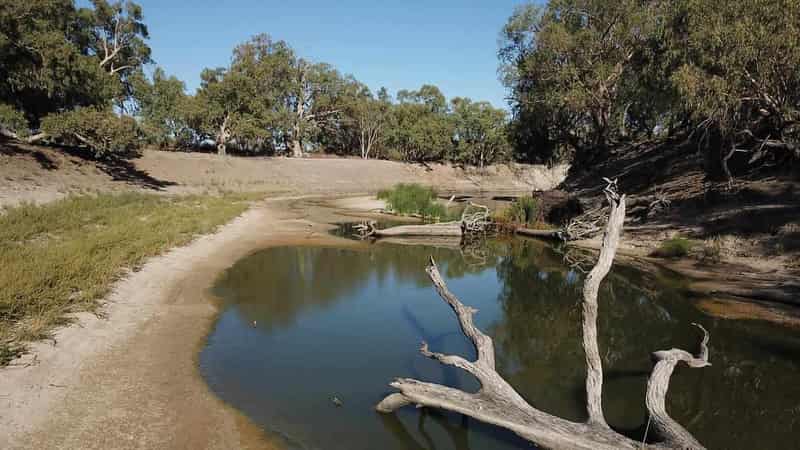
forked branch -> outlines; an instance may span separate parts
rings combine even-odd
[[[699,355],[694,356],[684,350],[674,349],[654,353],[656,362],[648,384],[646,405],[659,441],[651,444],[644,444],[615,432],[607,424],[602,413],[602,363],[597,342],[597,297],[600,284],[610,270],[619,242],[625,215],[625,195],[617,195],[615,183],[609,182],[606,193],[611,209],[598,262],[587,277],[583,292],[583,345],[586,353],[587,369],[586,391],[588,420],[584,422],[573,422],[538,410],[523,399],[519,393],[496,372],[494,346],[491,338],[475,326],[472,316],[478,311],[462,303],[447,287],[433,258],[426,270],[438,294],[453,310],[464,334],[473,343],[478,357],[474,362],[457,355],[448,355],[431,351],[425,342],[420,349],[422,354],[443,364],[457,367],[475,376],[481,385],[477,393],[469,393],[442,385],[404,378],[397,379],[390,385],[400,392],[390,394],[376,406],[378,412],[389,413],[410,404],[425,407],[439,408],[463,414],[484,422],[506,428],[541,447],[563,449],[635,449],[648,448],[671,449],[703,449],[702,445],[684,428],[666,413],[665,400],[671,375],[678,362],[682,361],[691,367],[703,367],[708,365],[708,333],[699,325],[704,334]]]

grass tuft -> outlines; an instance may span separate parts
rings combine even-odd
[[[663,258],[678,258],[687,256],[693,245],[691,241],[682,237],[673,237],[662,242],[659,247],[652,252],[651,256]]]
[[[426,219],[439,220],[443,220],[449,218],[450,216],[446,207],[436,201],[436,191],[432,188],[413,183],[409,184],[401,183],[394,186],[392,189],[378,191],[377,198],[386,201],[387,209],[397,214],[406,215],[419,215]]]
[[[40,206],[28,204],[6,209],[0,215],[0,297],[0,365],[6,364],[25,350],[25,342],[47,337],[54,327],[68,322],[69,313],[94,310],[126,268],[137,269],[147,258],[191,241],[196,235],[210,232],[245,211],[249,201],[264,196],[253,194],[236,194],[172,197],[134,193],[73,197]]]
[[[504,213],[507,221],[517,224],[533,225],[541,222],[539,215],[539,207],[537,199],[531,196],[523,196],[515,199]]]

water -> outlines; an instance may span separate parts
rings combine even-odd
[[[379,244],[356,250],[299,247],[265,249],[241,260],[221,276],[214,289],[225,305],[200,359],[202,372],[214,392],[268,430],[282,436],[291,449],[523,449],[532,447],[511,433],[455,414],[407,407],[390,416],[374,413],[373,406],[392,390],[387,384],[395,377],[407,376],[469,390],[477,390],[478,382],[463,373],[419,356],[419,342],[425,339],[434,350],[474,357],[474,352],[445,303],[437,297],[423,269],[429,255],[434,255],[450,288],[465,303],[479,308],[475,323],[495,339],[498,370],[530,403],[543,410],[572,420],[584,420],[584,357],[580,342],[580,291],[583,273],[565,266],[560,254],[547,245],[530,240],[496,241],[470,250]],[[702,322],[711,333],[710,353],[713,366],[703,369],[677,369],[668,394],[668,411],[711,449],[797,449],[800,411],[800,331],[767,323],[716,319],[702,314],[683,293],[681,280],[667,273],[646,274],[616,265],[600,292],[600,346],[605,368],[604,401],[606,417],[614,428],[639,439],[647,422],[643,399],[652,351],[678,347],[696,352],[699,336],[691,322]],[[339,408],[330,400],[334,395],[344,403]]]

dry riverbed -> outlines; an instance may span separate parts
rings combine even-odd
[[[175,194],[220,190],[271,191],[273,198],[261,202],[214,233],[153,259],[118,283],[98,314],[79,313],[76,324],[57,330],[52,340],[33,344],[30,353],[0,371],[0,448],[275,448],[279,443],[213,395],[197,371],[197,355],[218,311],[207,290],[220,272],[255,249],[280,245],[358,245],[354,242],[331,236],[328,224],[373,215],[381,205],[370,197],[351,197],[354,192],[373,192],[396,182],[417,180],[456,192],[522,192],[552,188],[564,174],[561,170],[498,168],[480,176],[442,167],[427,169],[386,162],[228,158],[148,152],[131,166],[119,169],[89,168],[82,162],[44,148],[22,148],[13,155],[0,154],[0,161],[7,170],[0,184],[0,204],[12,205],[25,200],[45,202],[71,194],[133,189]],[[697,278],[706,295],[699,305],[712,315],[734,318],[757,318],[799,324],[789,312],[770,306],[715,295],[714,282],[725,285],[737,275],[727,266],[704,268],[689,262],[668,262],[671,267]],[[632,233],[622,252],[634,261],[642,261],[643,253]],[[45,158],[59,170],[37,168]],[[285,193],[318,194],[326,197],[290,197]],[[516,170],[521,171],[511,184],[502,182]],[[127,181],[114,179],[121,174],[130,177]]]
[[[216,313],[216,308],[207,291],[218,273],[254,249],[277,245],[347,245],[351,242],[330,236],[326,222],[338,220],[333,210],[285,198],[269,200],[259,204],[212,235],[203,237],[186,246],[152,259],[139,271],[131,274],[117,285],[100,317],[90,314],[81,314],[77,325],[57,330],[52,341],[36,343],[29,354],[3,369],[0,379],[0,448],[272,448],[274,443],[238,413],[225,405],[212,394],[198,374],[196,356]]]
[[[139,271],[131,274],[117,285],[100,317],[90,314],[81,314],[78,325],[59,329],[52,340],[35,344],[30,354],[4,369],[0,382],[0,448],[278,448],[280,443],[212,394],[197,370],[197,355],[213,322],[217,309],[207,290],[221,271],[254,250],[277,245],[360,245],[328,234],[330,224],[372,215],[378,204],[366,197],[336,199],[283,197],[261,202],[214,234],[200,238],[189,245],[152,259]],[[727,302],[719,309],[729,315],[742,310]]]

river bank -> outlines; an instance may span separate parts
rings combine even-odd
[[[211,393],[197,371],[197,356],[217,313],[217,305],[207,292],[219,273],[253,250],[276,245],[362,245],[329,235],[330,224],[373,215],[376,204],[368,197],[352,199],[352,193],[373,191],[395,181],[393,167],[378,175],[386,177],[380,183],[349,177],[321,197],[277,195],[281,188],[274,184],[252,183],[273,194],[218,231],[151,260],[117,284],[99,314],[79,313],[76,324],[56,331],[53,340],[34,343],[30,353],[0,371],[0,448],[273,448],[279,443]],[[721,317],[775,320],[775,314],[755,315],[753,303],[707,297],[708,312]],[[448,189],[457,192],[515,191],[522,192],[554,186],[551,179],[537,185],[517,182],[504,185],[490,177],[486,183],[456,184]],[[213,177],[201,178],[203,170],[199,165],[191,173],[200,177],[190,186],[177,182],[155,191],[168,195],[215,189]],[[694,273],[696,277],[723,280],[737,275],[727,269]],[[326,179],[340,177],[338,163],[297,162],[325,167]],[[621,256],[642,262],[633,238]],[[217,165],[249,163],[232,158],[212,161]],[[446,176],[437,185],[443,190],[448,188]],[[174,156],[153,155],[157,161]],[[300,180],[291,189],[302,190]],[[44,195],[35,201],[48,201],[49,197]]]
[[[272,441],[238,413],[217,400],[197,374],[197,353],[218,310],[206,291],[218,273],[252,250],[273,245],[295,245],[354,244],[328,234],[329,222],[349,220],[313,199],[299,205],[285,192],[305,194],[323,192],[329,195],[374,191],[401,181],[422,180],[438,187],[455,190],[524,192],[556,185],[564,173],[537,166],[492,168],[476,173],[446,166],[431,169],[383,161],[338,160],[291,160],[283,158],[218,158],[211,155],[177,154],[149,151],[133,163],[111,166],[50,148],[4,143],[0,155],[4,176],[0,183],[0,206],[13,206],[25,202],[44,204],[69,196],[103,193],[144,192],[170,196],[202,193],[263,192],[268,198],[214,233],[153,258],[117,283],[97,313],[73,313],[73,324],[56,330],[49,340],[33,343],[28,353],[0,370],[0,448],[272,448]]]
[[[143,268],[118,284],[101,317],[88,314],[79,316],[79,326],[65,327],[56,333],[54,341],[35,344],[30,354],[4,369],[0,384],[1,405],[0,442],[3,448],[252,448],[276,448],[280,444],[212,394],[197,371],[197,356],[216,315],[218,307],[207,291],[222,270],[256,249],[282,245],[358,246],[362,243],[331,236],[329,224],[371,216],[375,205],[368,197],[335,199],[316,197],[282,197],[263,201],[215,233],[149,261]],[[625,251],[622,258],[641,264],[642,258]],[[731,303],[725,301],[723,311],[731,315]]]

